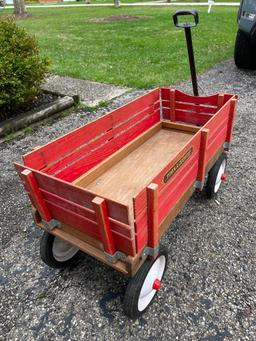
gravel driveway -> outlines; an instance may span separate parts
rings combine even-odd
[[[228,165],[229,181],[224,184],[216,201],[207,200],[204,195],[195,194],[164,236],[162,243],[169,249],[169,262],[164,285],[151,309],[138,321],[131,321],[122,314],[122,300],[127,282],[120,274],[85,255],[79,264],[72,270],[55,270],[46,267],[39,258],[39,243],[41,232],[34,227],[27,198],[12,165],[13,160],[20,160],[20,156],[34,147],[42,144],[74,128],[103,113],[103,109],[88,114],[81,111],[58,120],[47,126],[42,126],[33,132],[1,145],[1,176],[0,180],[1,196],[1,233],[2,239],[0,281],[1,287],[0,298],[0,340],[132,340],[199,340],[204,341],[239,340],[256,340],[256,296],[255,292],[256,274],[256,216],[255,212],[256,190],[256,164],[255,139],[256,117],[255,107],[256,87],[256,72],[248,72],[238,71],[231,60],[215,67],[202,75],[199,80],[205,94],[216,92],[225,92],[236,93],[240,96],[233,142]],[[142,92],[125,95],[112,102],[111,107],[116,107]],[[181,85],[182,90],[190,90],[190,82]]]

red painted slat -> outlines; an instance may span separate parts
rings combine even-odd
[[[54,218],[62,222],[64,222],[68,225],[99,240],[101,240],[97,224],[71,211],[67,210],[52,203],[46,202]],[[134,241],[125,236],[121,235],[117,232],[113,231],[113,237],[115,245],[117,245],[117,249],[129,255],[134,256],[135,254],[135,248]]]
[[[96,222],[95,212],[93,210],[89,209],[84,206],[78,204],[59,196],[52,193],[46,190],[42,189],[40,190],[42,194],[42,195],[45,200],[53,203],[65,209],[69,209],[75,213],[80,215],[94,222]]]
[[[89,123],[64,135],[57,139],[23,156],[24,164],[35,169],[41,169],[45,167],[55,160],[60,158],[67,153],[83,144],[100,135],[112,128],[113,121],[111,115],[106,115],[95,121]]]
[[[190,103],[197,104],[205,104],[217,106],[218,100],[218,94],[216,94],[209,96],[193,96],[185,93],[177,89],[176,88],[175,95],[175,100],[177,101]],[[169,100],[170,93],[170,89],[168,88],[162,88],[161,91],[161,95],[163,100]]]
[[[123,106],[109,113],[98,119],[72,131],[51,142],[31,152],[24,155],[23,158],[24,164],[35,169],[39,170],[47,166],[51,163],[61,158],[80,146],[113,128],[114,125],[123,121],[129,117],[148,107],[159,100],[159,89],[155,89],[149,93],[139,98],[134,100]]]
[[[181,197],[190,187],[194,182],[196,178],[198,169],[198,163],[195,163],[193,167],[187,167],[183,170],[182,174],[178,174],[175,176],[176,180],[177,181],[173,182],[173,186],[171,188],[169,185],[169,190],[166,190],[160,193],[159,202],[160,202],[159,213],[159,221],[162,222],[163,220],[168,214],[172,208],[178,201]]]
[[[186,123],[203,125],[210,119],[212,118],[212,114],[202,113],[196,113],[188,112],[180,110],[175,110],[175,115],[176,121],[178,121]],[[168,108],[163,108],[163,118],[165,119],[169,119],[170,115],[170,109]]]
[[[175,104],[175,108],[177,109],[199,113],[205,113],[214,114],[218,110],[216,106],[198,105],[191,103],[177,102],[176,100]],[[162,102],[163,107],[166,108],[170,108],[170,101],[163,100],[165,101]]]
[[[73,181],[80,176],[103,160],[123,146],[128,143],[160,120],[160,112],[158,111],[153,114],[147,117],[134,126],[124,132],[104,145],[99,149],[95,151],[92,155],[86,156],[57,174],[56,173],[56,177],[63,179],[69,182]]]
[[[47,167],[42,170],[49,174],[53,174],[62,170],[65,166],[70,165],[86,155],[89,157],[89,155],[93,155],[97,149],[101,148],[104,144],[109,142],[111,139],[115,138],[124,131],[128,129],[135,124],[140,122],[144,118],[151,115],[157,110],[159,110],[160,104],[158,103],[147,108],[138,114],[131,117],[131,119],[120,124],[115,128],[114,128],[97,138],[83,146],[81,146],[66,156]]]
[[[93,209],[91,201],[93,200],[96,194],[74,185],[53,177],[49,175],[33,170],[33,172],[38,182],[40,189],[43,189],[52,193],[67,200],[71,201],[79,205],[84,206],[92,210]],[[109,216],[114,219],[122,222],[129,225],[129,216],[128,207],[122,204],[106,198],[107,202]],[[22,165],[16,163],[15,166],[19,173],[25,169],[31,169]]]
[[[137,253],[138,253],[147,246],[148,237],[147,228],[147,220],[145,220],[146,226],[145,224],[145,228],[140,231],[141,232],[136,233],[135,237],[136,239],[136,247]]]
[[[145,209],[146,205],[146,189],[144,188],[137,196],[133,198],[133,202],[134,216],[135,219],[140,216]]]
[[[121,122],[131,117],[131,116],[144,110],[148,107],[152,106],[154,103],[159,102],[160,98],[160,91],[159,89],[155,89],[144,95],[115,110],[112,111],[111,114],[113,118],[113,124],[116,125]]]
[[[76,213],[71,210],[61,207],[49,201],[46,201],[47,204],[50,210],[53,217],[59,221],[64,223],[89,235],[100,240],[100,236],[98,228],[97,223],[89,220]]]
[[[219,128],[214,135],[212,135],[208,142],[207,150],[206,155],[206,162],[208,162],[214,155],[216,151],[217,150],[224,144],[226,137],[227,127],[227,123],[226,123],[219,127]]]
[[[147,224],[147,215],[146,204],[145,202],[141,200],[140,202],[142,205],[141,204],[141,209],[140,214],[137,214],[135,219],[134,222],[135,232],[138,233],[145,228],[146,228]]]

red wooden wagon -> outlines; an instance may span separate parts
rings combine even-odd
[[[161,282],[166,266],[167,254],[164,249],[159,248],[160,238],[196,189],[202,191],[205,185],[208,197],[215,195],[225,177],[226,157],[225,151],[229,149],[232,133],[237,96],[229,94],[217,94],[206,97],[194,97],[175,89],[162,88],[156,89],[92,122],[85,125],[23,156],[24,165],[14,163],[32,204],[36,225],[45,231],[41,240],[41,257],[47,265],[58,268],[68,266],[75,262],[80,250],[96,258],[126,275],[131,277],[124,299],[124,310],[130,317],[138,317],[148,306],[161,286]]]

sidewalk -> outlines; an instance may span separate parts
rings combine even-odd
[[[78,95],[81,102],[82,102],[88,106],[95,106],[103,102],[112,100],[112,99],[121,95],[130,90],[129,88],[91,81],[55,75],[51,75],[42,86],[43,90],[54,92],[64,96],[71,96]]]
[[[120,7],[125,6],[192,6],[196,7],[201,6],[209,6],[208,2],[204,2],[200,3],[196,2],[190,2],[184,3],[180,2],[174,3],[160,2],[137,2],[135,3],[120,3]],[[59,4],[55,5],[27,5],[26,8],[60,8],[81,7],[111,7],[115,5],[113,4],[110,3],[106,4],[71,4],[63,5]],[[218,6],[238,6],[241,4],[238,2],[224,2],[222,3],[214,3],[211,7]],[[8,6],[5,8],[15,8],[12,6]]]

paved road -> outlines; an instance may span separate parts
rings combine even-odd
[[[39,258],[39,241],[41,232],[34,228],[27,199],[12,166],[12,160],[19,160],[21,154],[103,113],[102,109],[89,115],[80,111],[5,144],[0,145],[1,153],[0,181],[1,193],[1,226],[2,238],[0,284],[0,322],[1,340],[137,340],[183,340],[217,341],[226,340],[255,340],[256,330],[256,297],[255,293],[256,271],[256,213],[255,206],[256,190],[255,186],[256,174],[255,134],[256,120],[255,110],[256,72],[240,72],[234,67],[233,62],[229,61],[215,67],[200,77],[200,84],[206,94],[218,91],[240,94],[239,104],[234,135],[233,147],[229,157],[229,181],[223,187],[218,197],[218,201],[211,201],[198,194],[193,197],[165,235],[162,242],[169,249],[169,262],[164,285],[155,303],[143,317],[136,321],[131,321],[122,314],[122,300],[127,282],[121,275],[85,255],[76,268],[62,271],[47,268]],[[116,107],[140,92],[122,96],[111,105]],[[185,83],[180,88],[190,90],[190,83]]]

